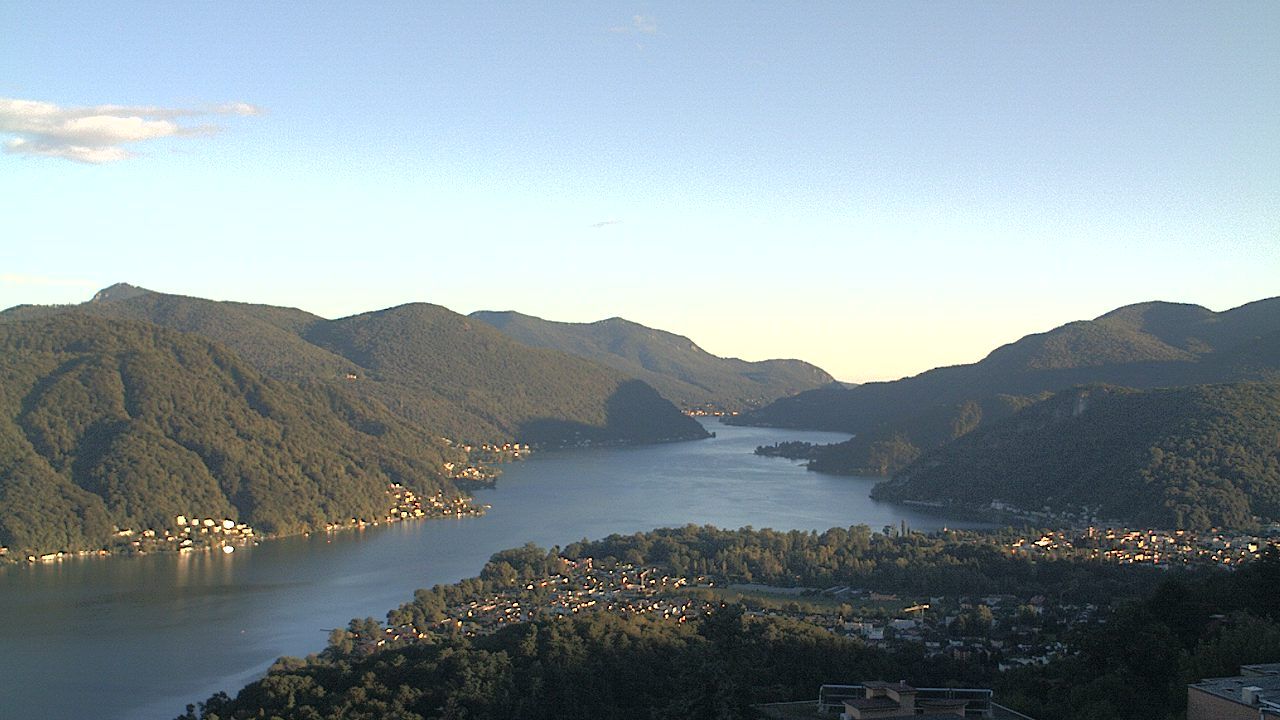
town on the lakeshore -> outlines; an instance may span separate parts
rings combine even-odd
[[[137,554],[168,551],[187,552],[215,549],[230,555],[237,547],[256,543],[265,536],[248,525],[229,518],[215,518],[181,514],[175,516],[171,527],[159,529],[116,529],[113,547],[79,552],[57,552],[23,558],[9,558],[9,548],[0,547],[0,561],[24,559],[28,562],[51,562],[76,557],[131,553]],[[385,515],[375,520],[356,518],[328,524],[322,529],[327,532],[362,528],[417,519],[481,516],[489,506],[475,503],[468,495],[451,496],[440,492],[424,497],[398,483],[392,483],[386,488],[390,506]]]
[[[228,517],[208,517],[194,513],[176,515],[168,528],[116,528],[110,544],[103,548],[71,552],[66,550],[34,555],[13,555],[8,547],[0,546],[0,562],[52,562],[77,557],[135,554],[170,551],[185,552],[214,549],[230,555],[236,547],[255,543],[268,536],[249,525]],[[387,486],[388,508],[386,514],[378,518],[353,518],[329,523],[318,529],[330,532],[348,529],[358,529],[409,520],[483,515],[489,506],[476,503],[466,494],[448,495],[441,491],[424,497],[399,483],[392,482]],[[444,443],[465,453],[465,462],[444,462],[442,468],[444,477],[474,486],[492,486],[500,473],[496,465],[526,459],[534,452],[529,445],[515,442],[486,442],[472,445],[440,437]]]
[[[513,623],[569,617],[579,613],[598,611],[684,622],[700,617],[727,602],[741,603],[749,615],[785,618],[816,626],[836,635],[858,638],[871,647],[892,648],[912,644],[922,646],[926,656],[982,662],[1003,670],[1023,665],[1043,665],[1069,651],[1058,638],[1064,630],[1103,620],[1106,610],[1094,604],[1050,602],[1043,595],[913,596],[848,586],[818,588],[765,586],[705,576],[684,577],[658,567],[589,558],[558,558],[558,571],[543,577],[508,581],[499,589],[449,605],[439,617],[428,623],[393,624],[374,633],[352,638],[356,649],[371,652],[390,643],[418,642],[438,634],[487,635]],[[1081,532],[1049,531],[1020,536],[1008,544],[1009,553],[1045,558],[1069,558],[1119,564],[1147,564],[1162,567],[1217,566],[1231,568],[1260,555],[1270,547],[1280,549],[1280,538],[1218,533],[1092,528]]]

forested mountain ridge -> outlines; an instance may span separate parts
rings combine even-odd
[[[1075,388],[1061,392],[929,452],[874,489],[873,498],[892,500],[912,500],[978,509],[1006,506],[1016,510],[1067,512],[1084,521],[1119,520],[1150,526],[1201,530],[1213,527],[1252,528],[1280,521],[1280,385],[1269,383],[1241,383],[1143,390],[1101,386]]]
[[[1083,384],[1099,383],[1144,388],[1257,380],[1280,380],[1280,298],[1270,298],[1218,313],[1194,305],[1154,302],[1122,307],[1091,321],[1075,322],[1001,346],[977,363],[936,369],[894,382],[869,383],[852,388],[827,387],[786,398],[735,419],[738,423],[838,430],[857,435],[848,443],[830,448],[816,468],[836,472],[891,474],[930,450],[1046,394]],[[944,425],[958,430],[950,434],[937,430]]]
[[[115,320],[79,313],[62,313],[39,319],[0,323],[0,544],[20,554],[100,548],[116,530],[168,529],[177,515],[238,519],[266,532],[294,532],[354,518],[374,521],[387,515],[389,484],[395,481],[424,494],[458,494],[443,472],[444,462],[463,460],[455,449],[377,404],[325,383],[289,384],[269,379],[227,349],[196,335],[180,333],[149,323]]]
[[[213,340],[230,349],[264,373],[277,379],[330,379],[342,377],[351,367],[350,362],[304,340],[301,336],[312,325],[323,323],[325,319],[297,309],[226,301],[218,301],[156,292],[122,283],[100,290],[89,302],[67,306],[19,306],[0,313],[0,319],[23,319],[48,316],[72,311],[119,319],[150,322],[175,330],[197,334]]]
[[[306,339],[345,358],[367,371],[376,383],[372,391],[399,412],[416,421],[467,437],[468,427],[489,425],[494,435],[550,445],[583,440],[606,442],[625,440],[644,442],[705,437],[705,433],[696,421],[683,415],[650,387],[619,372],[566,353],[520,344],[489,326],[435,305],[416,303],[313,325],[306,333]],[[450,410],[433,411],[429,402],[439,398]],[[405,398],[422,399],[418,405],[405,402]]]
[[[834,379],[820,368],[799,360],[780,359],[752,362],[712,355],[686,337],[655,329],[617,317],[590,323],[571,323],[550,321],[512,311],[478,311],[468,316],[489,324],[524,344],[563,351],[607,365],[648,383],[668,399],[686,409],[705,408],[736,411],[760,406],[776,399],[833,383]]]
[[[71,312],[151,322],[178,330],[200,334],[230,348],[262,372],[279,380],[343,385],[345,392],[384,403],[391,411],[440,435],[472,442],[515,440],[549,446],[591,442],[644,442],[705,437],[703,429],[647,387],[614,370],[565,353],[528,347],[481,323],[435,305],[412,304],[331,321],[296,309],[168,295],[121,284],[105,289],[87,304],[52,307],[23,306],[0,313],[0,319],[40,317]]]

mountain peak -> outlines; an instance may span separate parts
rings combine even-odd
[[[91,298],[90,302],[102,302],[123,300],[147,294],[152,292],[146,289],[131,285],[127,283],[117,283],[99,291]]]

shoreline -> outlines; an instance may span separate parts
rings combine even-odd
[[[242,535],[234,538],[223,538],[218,541],[191,545],[183,547],[174,547],[166,540],[157,540],[152,547],[142,548],[130,545],[120,547],[73,551],[60,551],[41,555],[13,556],[0,556],[0,567],[13,566],[26,566],[31,567],[58,564],[65,561],[86,559],[144,557],[155,555],[177,555],[222,552],[229,555],[237,548],[257,546],[265,542],[296,537],[307,537],[316,533],[330,534],[391,526],[403,522],[484,517],[492,505],[475,503],[473,496],[467,495],[456,499],[465,499],[465,503],[454,503],[455,507],[467,506],[469,511],[446,512],[398,517],[388,517],[382,520],[370,521],[360,520],[329,524],[325,526],[288,533]]]

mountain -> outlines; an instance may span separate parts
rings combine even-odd
[[[207,337],[229,348],[269,377],[290,382],[316,382],[343,386],[349,393],[384,404],[401,417],[447,437],[474,442],[517,440],[537,445],[552,446],[589,442],[645,442],[706,437],[703,429],[647,386],[613,369],[560,352],[526,346],[481,323],[435,305],[411,304],[332,321],[292,308],[219,301],[157,293],[122,284],[105,289],[87,304],[57,307],[22,306],[0,313],[0,319],[43,317],[70,312],[150,322]]]
[[[856,437],[842,446],[831,447],[813,466],[832,472],[888,474],[901,469],[917,457],[992,420],[1006,417],[1015,409],[1052,392],[1091,383],[1147,388],[1242,381],[1280,380],[1280,298],[1270,298],[1219,313],[1194,305],[1154,302],[1123,307],[1090,321],[1075,322],[1001,346],[975,364],[940,368],[897,381],[865,384],[853,388],[827,387],[799,394],[736,418],[735,423],[825,429],[853,433]]]
[[[846,442],[813,447],[809,469],[833,474],[888,475],[916,460],[922,453],[921,448],[936,448],[963,436],[978,427],[1009,416],[1035,401],[1033,397],[998,394],[954,403],[928,405],[915,414],[903,416],[898,422],[858,434]]]
[[[1201,530],[1213,527],[1247,528],[1280,521],[1280,385],[1269,383],[1238,383],[1141,390],[1103,386],[1081,387],[1063,391],[931,451],[873,490],[873,498],[898,501],[910,500],[981,509],[1004,506],[1029,511],[1069,512],[1081,520],[1114,519],[1151,526]]]
[[[648,327],[620,318],[613,318],[585,324],[556,322],[514,312],[478,311],[469,316],[491,325],[510,337],[527,345],[562,351],[609,366],[649,384],[674,403],[686,409],[702,408],[734,411],[761,406],[779,398],[833,383],[833,378],[823,370],[803,361],[786,359],[750,362],[734,358],[722,358],[708,353],[686,337]]]
[[[580,440],[599,442],[633,441],[644,442],[705,437],[700,424],[683,415],[649,386],[604,366],[558,351],[530,347],[511,339],[489,326],[435,305],[411,304],[314,325],[303,334],[307,340],[350,361],[368,374],[371,395],[385,398],[395,410],[421,423],[452,430],[462,437],[475,437],[477,427],[494,436],[540,444],[557,444]]]
[[[309,328],[327,320],[297,309],[235,302],[216,301],[156,292],[121,283],[101,290],[87,303],[69,306],[19,306],[0,313],[0,319],[26,319],[51,316],[69,312],[78,312],[113,318],[154,323],[171,329],[198,334],[222,344],[269,376],[283,380],[343,378],[352,365],[346,359],[311,344],[300,336]]]
[[[266,532],[294,532],[352,518],[377,519],[389,509],[388,485],[395,481],[425,494],[457,492],[443,473],[443,463],[463,458],[442,440],[339,385],[320,383],[292,384],[270,379],[226,348],[203,338],[146,323],[108,319],[76,311],[38,319],[0,321],[0,544],[23,554],[102,547],[116,529],[157,530],[173,527],[175,515],[238,519]]]

